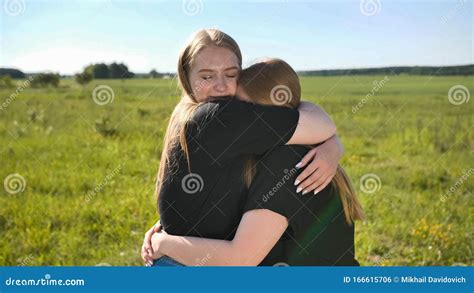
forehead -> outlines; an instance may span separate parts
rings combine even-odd
[[[198,71],[202,69],[221,70],[232,67],[239,67],[238,57],[229,49],[221,47],[213,47],[215,46],[205,48],[198,53],[193,63],[193,69]]]

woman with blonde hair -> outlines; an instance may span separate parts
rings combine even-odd
[[[293,109],[284,107],[259,105],[235,99],[238,78],[241,70],[242,58],[238,45],[231,37],[220,31],[211,29],[198,31],[181,52],[178,62],[178,80],[183,92],[182,98],[172,113],[165,136],[157,179],[156,194],[161,223],[152,228],[146,233],[142,251],[142,258],[148,262],[152,261],[153,252],[150,240],[154,232],[161,228],[171,235],[190,236],[228,240],[233,238],[244,208],[247,191],[242,175],[248,163],[248,156],[264,154],[275,147],[287,144],[314,144],[326,141],[301,161],[298,167],[307,167],[297,179],[297,190],[306,193],[312,191],[318,192],[328,184],[336,172],[338,160],[342,154],[342,147],[335,136],[336,127],[326,113],[319,107]],[[168,265],[168,258],[160,258],[154,265]]]
[[[169,235],[166,231],[155,234],[152,240],[156,257],[166,255],[185,265],[196,265],[195,259],[205,260],[197,265],[358,265],[354,255],[354,221],[363,218],[363,213],[349,178],[340,165],[331,184],[314,197],[299,198],[291,186],[291,179],[299,173],[291,166],[309,150],[309,146],[286,145],[276,147],[263,159],[256,156],[248,157],[245,180],[249,188],[242,219],[232,240],[221,240]],[[301,107],[300,97],[301,91],[298,77],[294,70],[285,62],[279,59],[270,59],[253,65],[241,72],[236,96],[245,101],[262,105],[271,105],[275,103],[274,89],[278,87],[286,91],[284,98],[279,101],[281,107],[294,108]],[[255,168],[257,160],[263,165]],[[303,101],[304,107],[313,107]]]

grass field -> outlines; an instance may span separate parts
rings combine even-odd
[[[145,230],[157,220],[153,195],[155,173],[158,165],[162,139],[167,119],[178,99],[176,84],[171,80],[133,80],[96,80],[84,88],[69,80],[62,80],[59,88],[41,89],[26,88],[12,99],[15,89],[0,90],[0,102],[4,103],[0,115],[0,177],[4,185],[0,192],[0,265],[142,265],[139,252]],[[303,97],[322,105],[338,125],[338,132],[346,151],[342,162],[356,186],[368,219],[356,226],[356,256],[362,265],[473,265],[474,182],[473,116],[473,101],[456,105],[447,98],[452,86],[463,85],[474,94],[474,79],[470,77],[389,76],[347,76],[333,77],[302,77]],[[114,93],[114,101],[100,106],[92,98],[93,90],[100,85],[109,85]]]

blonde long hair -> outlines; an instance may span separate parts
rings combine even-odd
[[[250,98],[254,103],[265,105],[277,105],[292,108],[297,108],[301,100],[301,89],[298,76],[289,64],[280,59],[273,58],[255,64],[241,71],[239,78],[239,86]],[[348,176],[342,167],[338,165],[336,174],[331,183],[338,193],[342,203],[345,215],[346,222],[351,225],[356,221],[364,218],[363,210],[358,200],[353,186]],[[243,176],[244,183],[249,187],[256,171],[256,160],[254,156],[247,156],[244,167]]]
[[[163,183],[165,172],[173,172],[178,162],[170,157],[174,149],[179,147],[184,154],[188,165],[189,173],[191,168],[189,157],[189,152],[186,140],[186,131],[188,123],[197,107],[200,105],[195,98],[193,89],[189,79],[189,74],[197,56],[203,49],[214,46],[226,48],[232,51],[236,56],[238,60],[240,69],[242,64],[242,57],[240,49],[237,43],[230,36],[219,30],[215,29],[204,29],[196,32],[180,53],[177,66],[177,70],[178,84],[182,92],[182,98],[175,108],[170,118],[164,139],[163,147],[156,182],[155,196],[158,203],[160,193]]]

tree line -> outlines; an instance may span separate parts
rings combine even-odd
[[[334,76],[351,74],[352,75],[390,75],[394,74],[421,75],[433,75],[442,76],[461,75],[463,76],[474,75],[474,65],[463,65],[459,66],[405,66],[376,68],[356,69],[315,70],[297,72],[301,76]],[[130,71],[126,64],[114,62],[110,64],[101,63],[91,64],[85,67],[83,71],[74,76],[76,82],[81,85],[85,85],[94,79],[119,79],[142,78],[158,78],[169,77],[173,73],[160,73],[153,69],[148,73],[136,74]],[[62,76],[57,73],[37,73],[28,75],[33,76],[32,87],[58,86],[61,78],[66,76]],[[13,87],[12,79],[26,79],[26,74],[18,69],[8,68],[0,68],[0,87]]]
[[[464,65],[460,66],[407,66],[375,68],[359,69],[346,69],[324,70],[298,71],[298,74],[302,76],[334,76],[351,74],[352,75],[390,75],[394,74],[421,75],[438,75],[442,76],[451,75],[474,75],[474,65]]]

